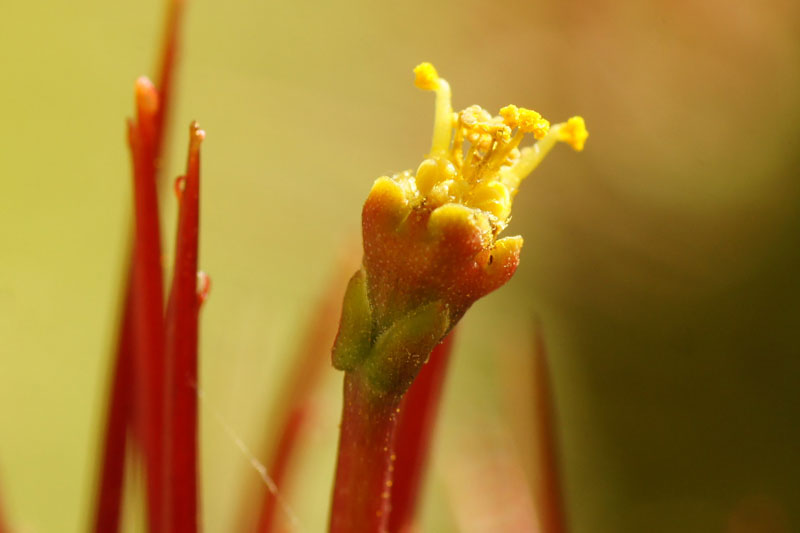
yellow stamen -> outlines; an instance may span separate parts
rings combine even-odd
[[[536,168],[557,142],[561,141],[571,145],[577,151],[582,150],[588,135],[583,117],[576,116],[569,119],[566,123],[562,123],[552,126],[547,134],[533,146],[522,150],[521,155],[516,164],[504,173],[502,180],[509,188],[515,194],[520,182]]]
[[[575,151],[582,151],[585,142],[589,135],[583,118],[579,116],[573,116],[560,128],[559,135],[559,140],[568,143]]]
[[[452,112],[450,86],[430,63],[422,63],[414,69],[416,87],[436,92],[436,101],[433,140],[430,154],[414,173],[408,172],[396,175],[392,179],[399,187],[393,188],[383,182],[376,190],[383,193],[385,202],[394,204],[399,212],[422,205],[437,210],[446,205],[458,205],[474,211],[475,219],[492,226],[491,234],[496,235],[505,228],[510,216],[512,202],[522,180],[534,170],[558,141],[570,144],[576,150],[582,149],[588,135],[583,119],[574,116],[566,122],[552,126],[541,114],[533,110],[510,105],[500,108],[499,116],[495,116],[479,106],[471,106],[457,113]],[[526,134],[532,134],[537,141],[533,146],[518,149]],[[460,210],[444,210],[438,215],[462,213]],[[399,197],[404,197],[407,203],[403,204]]]
[[[532,133],[537,140],[541,139],[548,133],[550,125],[549,122],[545,119],[536,111],[524,108],[519,108],[514,105],[508,105],[500,110],[500,115],[506,125],[523,133]]]
[[[504,107],[500,109],[499,113],[505,122],[510,128],[515,129],[518,127],[519,123],[520,115],[518,107],[512,104]]]
[[[416,86],[421,89],[435,91],[436,95],[434,129],[431,150],[431,156],[444,156],[449,148],[453,123],[453,116],[450,87],[447,81],[439,77],[434,66],[427,62],[419,65],[414,69]]]
[[[520,107],[519,112],[519,130],[528,133],[532,133],[537,140],[541,139],[548,133],[550,125],[548,121],[541,116],[538,112]]]
[[[558,132],[561,126],[560,124],[552,127],[547,135],[532,146],[523,148],[519,159],[514,166],[504,172],[502,180],[512,193],[512,197],[516,193],[522,180],[526,178],[540,163],[558,141]]]
[[[435,68],[431,63],[426,62],[420,64],[414,69],[415,79],[415,84],[419,89],[434,91],[438,88],[439,81],[440,79]]]

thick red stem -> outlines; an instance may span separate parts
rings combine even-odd
[[[541,327],[538,323],[535,329],[534,366],[534,401],[536,418],[535,423],[536,434],[539,435],[537,463],[539,474],[539,483],[537,489],[538,509],[543,533],[567,533],[567,525],[561,485],[559,467],[556,423],[554,417],[553,394],[545,342]]]
[[[116,351],[110,390],[107,392],[109,400],[103,444],[103,456],[96,498],[93,531],[97,533],[115,533],[119,531],[120,524],[128,430],[132,416],[133,386],[132,366],[133,362],[133,315],[131,285],[129,280],[126,290],[121,324]]]
[[[330,533],[383,533],[387,531],[394,457],[393,440],[398,418],[397,414],[400,398],[396,396],[378,396],[370,390],[364,377],[357,372],[346,372],[344,382],[344,401],[330,525]]]
[[[391,512],[389,516],[389,532],[396,533],[411,531],[431,445],[432,436],[451,352],[454,332],[451,332],[432,352],[428,362],[424,365],[402,400],[395,440],[395,452],[397,457],[391,494]]]
[[[172,286],[166,321],[167,338],[166,351],[166,398],[165,437],[166,449],[165,468],[167,481],[166,530],[171,533],[196,533],[198,529],[198,421],[197,398],[198,366],[197,362],[199,301],[197,291],[199,216],[200,143],[205,133],[194,122],[190,129],[190,145],[186,176],[182,179],[183,187],[178,189],[180,200]]]
[[[142,438],[145,461],[149,533],[159,533],[163,531],[165,492],[163,431],[164,409],[164,353],[163,289],[159,219],[155,172],[155,116],[158,105],[157,91],[148,80],[141,78],[137,81],[137,121],[129,124],[129,138],[133,156],[134,178],[135,244],[134,261],[134,339],[135,412],[138,435]]]

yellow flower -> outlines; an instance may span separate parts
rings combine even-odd
[[[565,123],[552,125],[536,111],[511,105],[501,108],[497,117],[478,106],[471,106],[457,113],[452,112],[450,85],[436,73],[436,69],[429,63],[422,63],[415,68],[415,84],[421,89],[434,91],[436,95],[436,108],[433,140],[429,156],[419,167],[415,175],[401,174],[391,178],[401,186],[410,205],[417,206],[424,205],[431,209],[448,204],[466,205],[480,219],[487,218],[495,235],[506,227],[511,211],[511,204],[522,180],[534,170],[558,140],[566,142],[576,150],[582,150],[588,134],[582,117],[572,117]],[[538,142],[532,146],[519,149],[520,144],[529,132]]]
[[[362,368],[375,388],[400,394],[406,388],[432,349],[476,300],[502,286],[511,278],[518,266],[522,237],[498,237],[510,220],[512,203],[522,180],[530,174],[558,141],[564,141],[580,151],[588,135],[580,116],[553,126],[536,111],[511,105],[502,108],[496,117],[476,104],[454,114],[450,87],[429,62],[415,67],[416,86],[436,93],[433,139],[429,154],[416,169],[376,179],[364,206],[362,214],[364,256],[361,270],[352,279],[345,301],[339,335],[334,350],[334,366],[350,371]],[[519,148],[528,133],[537,141],[531,146]]]

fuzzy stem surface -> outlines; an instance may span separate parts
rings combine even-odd
[[[370,387],[365,375],[357,371],[347,371],[344,380],[344,401],[330,525],[330,533],[383,533],[387,531],[389,514],[391,508],[390,497],[395,458],[393,441],[398,418],[398,407],[402,396],[391,394],[378,395]]]

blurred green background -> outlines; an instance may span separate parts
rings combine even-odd
[[[521,369],[529,369],[533,321],[541,318],[551,354],[569,519],[575,532],[796,531],[800,526],[800,246],[800,127],[800,4],[786,0],[751,1],[429,2],[276,2],[191,0],[186,21],[166,175],[182,171],[189,120],[197,118],[209,135],[204,146],[201,263],[214,282],[202,315],[203,487],[206,532],[228,531],[256,474],[225,432],[220,419],[255,450],[269,428],[277,394],[316,301],[334,275],[342,250],[358,238],[360,207],[374,177],[416,166],[429,147],[433,98],[413,88],[411,68],[430,60],[452,84],[457,109],[477,102],[492,111],[509,102],[535,108],[554,121],[583,114],[592,135],[581,155],[561,146],[523,186],[508,233],[525,236],[522,264],[510,285],[476,305],[464,320],[446,396],[424,511],[428,531],[508,531],[503,522],[513,506],[501,489],[521,461],[530,475],[530,389]],[[83,531],[89,513],[109,357],[114,339],[131,204],[123,119],[132,112],[134,78],[153,71],[162,24],[162,2],[4,1],[0,29],[0,491],[7,516],[19,532]],[[323,530],[333,472],[341,376],[330,370],[319,390],[318,411],[297,464],[300,477],[284,494],[306,532]],[[165,206],[165,240],[173,241],[174,201]]]

